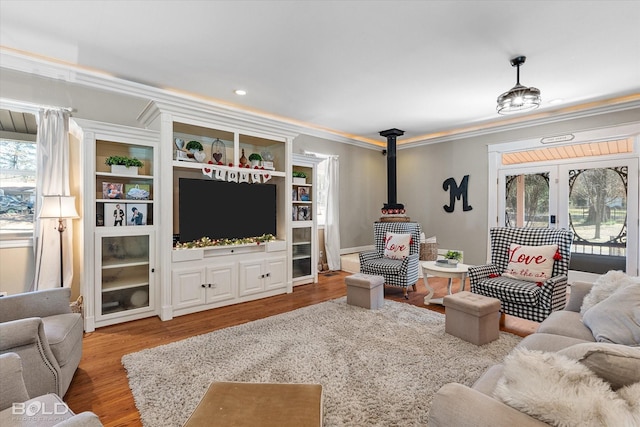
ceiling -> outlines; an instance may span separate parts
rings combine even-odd
[[[0,136],[9,138],[16,135],[11,134],[23,134],[35,136],[37,133],[37,124],[35,115],[27,113],[18,112],[4,109],[0,109]]]
[[[480,129],[571,111],[640,101],[640,1],[166,1],[27,1],[1,0],[0,5],[0,45],[8,49],[167,90],[195,96],[367,142],[385,141],[378,132],[394,127],[406,131],[397,141],[414,141],[474,129]],[[514,86],[517,72],[508,61],[519,54],[528,56],[520,71],[520,83],[541,89],[543,104],[537,111],[502,117],[495,112],[497,96]],[[247,90],[245,97],[234,94],[235,88]]]

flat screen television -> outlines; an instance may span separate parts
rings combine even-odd
[[[187,242],[207,237],[212,239],[257,237],[266,234],[276,235],[276,226],[277,218],[276,207],[277,201],[275,184],[237,183],[224,181],[184,178],[179,178],[179,242]]]

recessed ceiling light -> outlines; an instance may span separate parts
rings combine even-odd
[[[247,94],[246,90],[238,89],[233,92],[237,95],[242,96],[243,96]]]

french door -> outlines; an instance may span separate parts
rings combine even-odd
[[[498,208],[497,225],[512,227],[547,227],[571,229],[574,233],[570,269],[573,280],[594,280],[598,275],[610,270],[621,270],[633,275],[638,275],[638,158],[628,159],[560,162],[543,166],[505,166],[498,172]]]

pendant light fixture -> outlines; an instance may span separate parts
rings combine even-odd
[[[497,100],[497,112],[500,114],[509,114],[527,111],[537,108],[541,104],[540,90],[534,87],[526,87],[520,84],[520,66],[525,63],[526,56],[518,56],[510,60],[512,66],[517,67],[517,81],[515,86],[508,91],[500,95]]]

